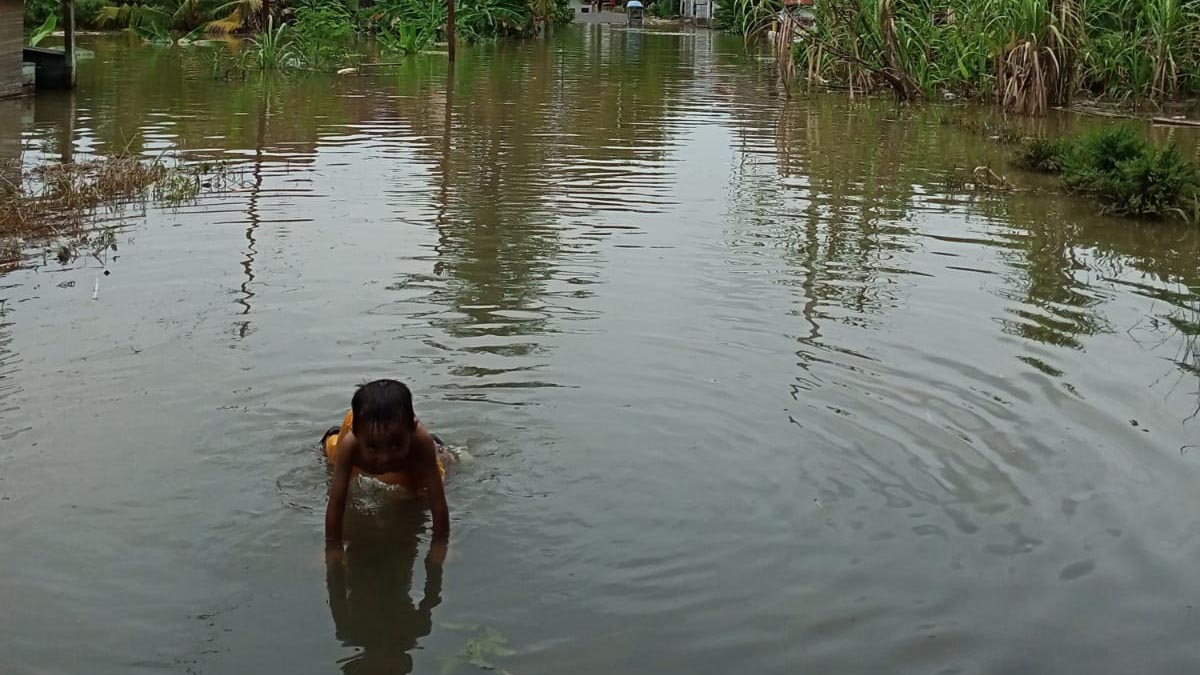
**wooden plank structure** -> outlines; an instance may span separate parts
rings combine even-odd
[[[0,0],[0,97],[16,96],[22,93],[23,33],[23,0]]]
[[[29,61],[36,64],[36,87],[41,88],[72,88],[75,84],[75,41],[74,0],[62,0],[58,23],[64,34],[64,44],[62,49],[31,48],[24,46],[24,9],[23,0],[0,0],[0,98],[24,94],[23,63]]]

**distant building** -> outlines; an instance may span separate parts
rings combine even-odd
[[[0,0],[0,98],[22,94],[22,71],[24,34],[23,21],[24,11],[23,0]]]
[[[702,25],[710,25],[713,19],[716,10],[719,3],[715,0],[681,0],[681,18]],[[813,15],[811,10],[814,0],[784,0],[785,10],[780,11],[788,11],[806,27],[811,25]]]
[[[707,25],[711,23],[716,3],[712,0],[682,0],[681,9],[681,17],[686,20],[690,20],[698,24]]]

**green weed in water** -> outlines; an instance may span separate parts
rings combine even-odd
[[[1014,164],[1027,170],[1062,174],[1062,182],[1068,189],[1093,195],[1101,202],[1103,212],[1142,218],[1159,218],[1174,217],[1200,225],[1200,170],[1183,156],[1175,144],[1158,149],[1129,126],[1119,126],[1088,134],[1075,140],[1063,139],[1059,140],[1033,139],[1025,143],[1014,158]]]
[[[385,51],[407,55],[416,54],[423,50],[433,41],[434,33],[432,28],[398,20],[392,26],[380,30],[376,38]]]
[[[1063,182],[1072,189],[1088,192],[1099,192],[1104,190],[1122,163],[1140,157],[1149,145],[1129,126],[1121,125],[1086,135],[1075,141],[1069,152],[1064,153],[1063,170]]]
[[[289,25],[281,24],[276,27],[271,19],[266,30],[247,41],[247,45],[242,53],[242,64],[244,68],[255,69],[264,72],[278,72],[297,65],[299,59],[293,46],[291,36],[287,31]]]
[[[0,235],[37,237],[47,234],[61,235],[91,229],[99,211],[118,212],[127,205],[152,200],[174,206],[196,198],[203,190],[222,190],[232,186],[232,174],[224,165],[207,163],[182,167],[169,167],[161,161],[146,161],[132,155],[118,155],[87,161],[41,165],[22,171],[16,180],[5,180],[0,192]]]
[[[440,625],[446,629],[477,633],[468,639],[460,651],[444,660],[441,669],[441,675],[450,675],[459,671],[465,664],[479,669],[503,672],[508,672],[496,666],[493,659],[509,657],[517,653],[510,645],[508,638],[493,627],[464,624],[454,624],[444,622]]]
[[[1052,140],[1044,138],[1033,138],[1025,141],[1013,157],[1013,164],[1022,169],[1035,172],[1056,174],[1061,173],[1066,152],[1070,149],[1069,143],[1063,140]]]
[[[1097,193],[1105,203],[1105,211],[1138,217],[1163,218],[1171,214],[1188,218],[1187,207],[1194,204],[1197,185],[1196,167],[1184,159],[1177,146],[1173,144],[1160,150],[1149,146],[1136,156],[1118,164],[1112,174],[1106,177]]]

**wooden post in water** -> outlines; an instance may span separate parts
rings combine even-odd
[[[448,17],[447,26],[448,54],[448,58],[451,64],[454,62],[456,49],[455,24],[455,0],[447,0]]]
[[[67,87],[72,88],[76,85],[75,62],[75,35],[74,0],[61,0],[60,8],[64,35],[64,49],[66,80]]]

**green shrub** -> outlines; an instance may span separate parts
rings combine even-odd
[[[1161,218],[1173,216],[1200,224],[1200,169],[1185,158],[1174,143],[1160,150],[1129,126],[1120,126],[1085,135],[1081,138],[1052,140],[1039,138],[1026,141],[1013,159],[1014,164],[1023,169],[1048,173],[1061,173],[1064,185],[1071,190],[1092,195],[1101,203],[1103,212],[1143,218]]]
[[[397,19],[389,26],[383,27],[378,31],[376,38],[385,51],[403,54],[415,54],[426,48],[432,42],[435,28],[419,25],[414,22],[405,22]]]
[[[58,0],[26,0],[23,7],[24,11],[24,28],[27,34],[35,30],[45,22],[49,16],[58,14],[60,5]]]
[[[1017,161],[1018,165],[1034,170],[1050,171],[1056,166],[1061,169],[1064,185],[1073,190],[1094,195],[1101,203],[1103,212],[1138,217],[1161,218],[1175,214],[1188,220],[1199,195],[1200,176],[1195,165],[1187,161],[1174,143],[1160,150],[1129,126],[1120,126],[1088,134],[1074,141],[1064,140],[1055,141],[1037,140],[1027,143]]]
[[[1031,171],[1056,174],[1062,172],[1065,156],[1072,145],[1065,139],[1053,140],[1042,138],[1033,138],[1025,141],[1013,157],[1013,164],[1020,168]]]
[[[97,25],[101,11],[109,3],[105,0],[76,0],[75,5],[75,17],[77,26],[88,27]]]
[[[347,55],[347,47],[354,36],[352,17],[343,5],[321,2],[317,0],[306,0],[295,8],[295,21],[291,29],[295,52],[300,61],[309,68],[320,70],[333,69],[343,64]]]
[[[1072,189],[1091,192],[1102,191],[1121,164],[1144,154],[1149,146],[1130,126],[1123,125],[1085,135],[1076,141],[1070,151],[1064,154],[1063,168],[1063,179],[1065,184]]]
[[[554,5],[554,11],[551,16],[552,23],[556,25],[566,25],[574,21],[575,15],[575,11],[569,0],[555,0]]]
[[[1172,144],[1164,149],[1158,149],[1148,146],[1138,155],[1117,164],[1115,170],[1105,178],[1096,192],[1105,205],[1105,211],[1131,216],[1161,218],[1171,214],[1183,214],[1183,209],[1191,204],[1196,195],[1197,181],[1196,167],[1183,158],[1176,145]]]

